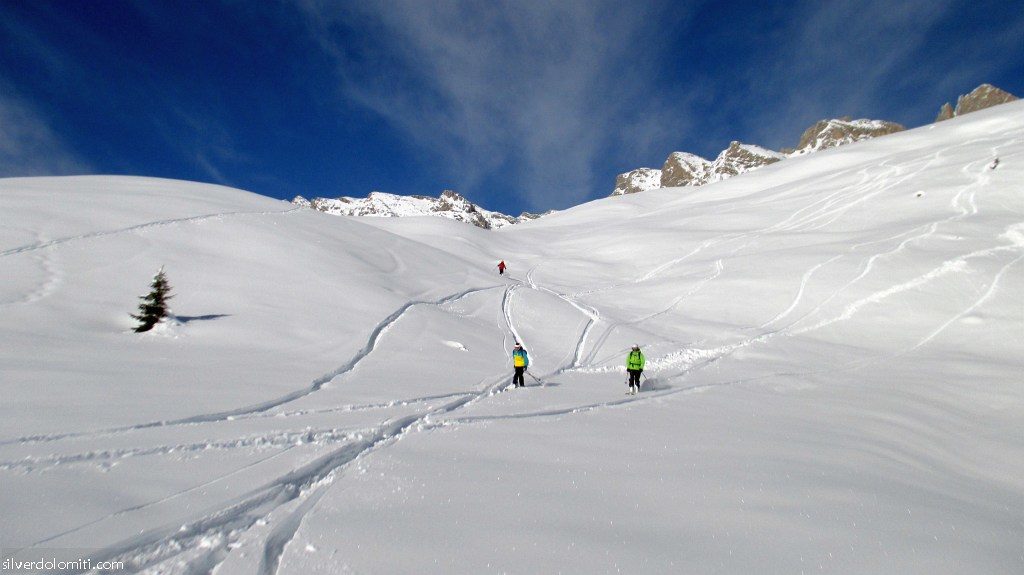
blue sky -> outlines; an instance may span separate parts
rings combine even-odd
[[[715,2],[491,0],[477,2],[435,1],[206,0],[202,2],[56,1],[0,1],[0,176],[79,174],[132,174],[221,183],[275,197],[364,195],[371,191],[432,195],[454,188],[485,208],[511,213],[566,207],[610,194],[616,174],[641,166],[658,167],[672,151],[688,151],[712,158],[733,139],[777,149],[795,145],[802,131],[818,119],[847,115],[896,121],[912,127],[933,121],[940,105],[986,81],[1024,97],[1024,11],[1016,1]]]

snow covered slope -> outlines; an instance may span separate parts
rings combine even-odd
[[[1020,573],[1024,568],[1024,387],[1024,312],[1018,295],[1024,286],[1024,104],[1012,103],[916,130],[795,158],[683,194],[668,189],[599,200],[537,221],[492,232],[438,218],[339,219],[227,188],[135,177],[0,180],[0,263],[6,274],[0,289],[0,546],[27,555],[50,548],[96,549],[93,559],[118,559],[148,573],[532,572],[769,573]],[[128,315],[161,264],[174,287],[176,321],[150,334],[131,334]],[[648,356],[643,393],[624,396],[624,353],[636,341]],[[522,341],[532,355],[530,387],[508,391],[511,342]],[[504,278],[492,270],[499,258],[510,264]]]

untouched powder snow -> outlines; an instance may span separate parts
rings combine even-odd
[[[591,202],[524,226],[488,231],[438,218],[341,219],[229,188],[147,178],[97,177],[0,180],[0,397],[0,545],[6,558],[74,548],[98,560],[125,561],[129,572],[172,574],[449,573],[939,573],[1018,574],[1024,571],[1024,306],[1024,104],[1012,103],[934,125],[782,162],[687,193],[666,189]],[[148,334],[134,334],[130,314],[162,265],[172,286],[174,319]],[[624,356],[633,342],[642,345],[648,364],[642,393],[625,396]],[[509,390],[513,341],[531,353],[528,388]],[[510,266],[503,277],[493,267],[502,258]]]

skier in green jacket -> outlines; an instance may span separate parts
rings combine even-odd
[[[645,364],[645,358],[638,345],[634,344],[630,352],[627,357],[626,368],[629,374],[629,378],[628,382],[629,388],[629,394],[636,394],[640,389],[641,377]]]

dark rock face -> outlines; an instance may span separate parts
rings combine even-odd
[[[660,183],[661,187],[678,187],[699,186],[708,181],[712,167],[711,162],[698,155],[684,152],[673,152],[666,160],[662,168]]]
[[[989,84],[982,84],[968,94],[959,96],[955,110],[948,102],[942,106],[935,122],[937,122],[1005,103],[1017,100],[1017,97]]]

